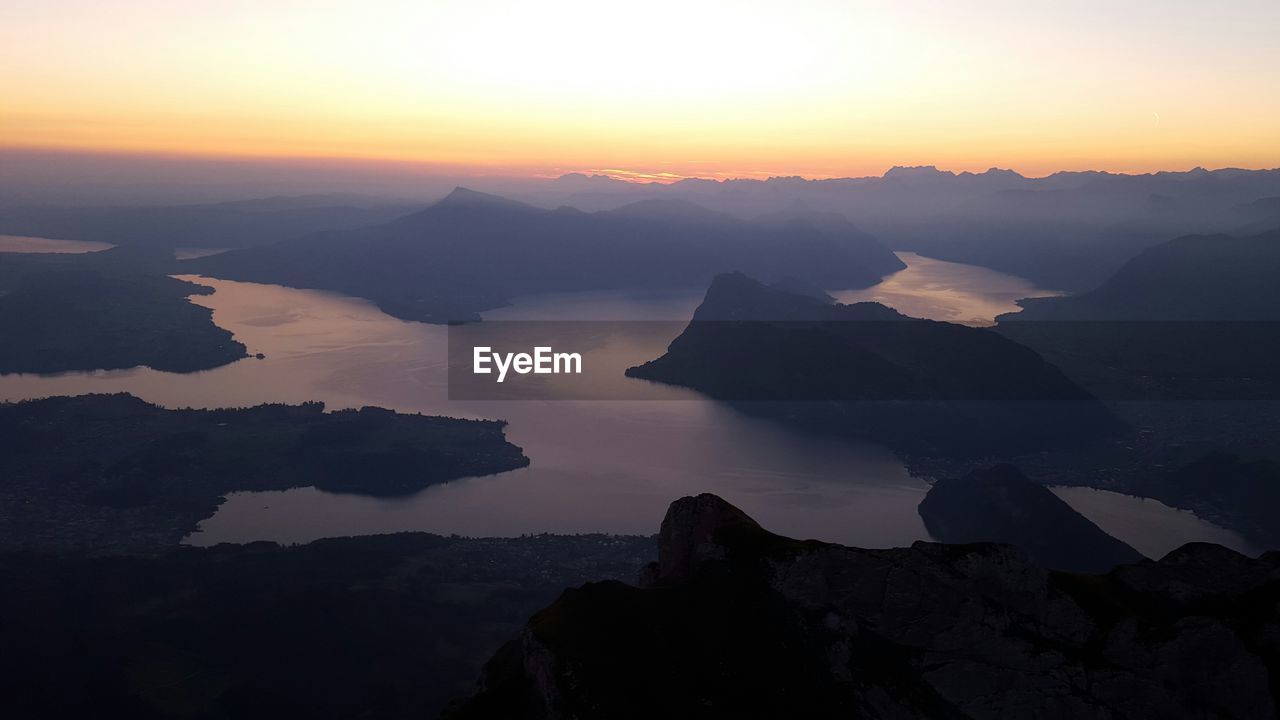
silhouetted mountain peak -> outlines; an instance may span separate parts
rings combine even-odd
[[[756,412],[823,432],[876,439],[904,449],[967,457],[999,452],[1037,450],[1074,444],[1114,432],[1120,424],[1107,409],[1034,352],[985,329],[910,318],[878,303],[826,304],[810,297],[766,286],[739,272],[716,275],[693,319],[662,356],[627,370],[627,376],[693,388],[720,400],[752,404]],[[908,411],[898,401],[924,401]]]
[[[730,548],[744,543],[757,544],[777,536],[766,531],[743,511],[714,494],[704,493],[697,496],[681,498],[671,504],[662,522],[658,542],[658,562],[646,569],[648,575],[644,579],[647,584],[664,584],[686,582],[705,562],[725,560]]]
[[[895,321],[912,319],[878,303],[868,302],[847,305],[834,305],[810,293],[800,292],[784,285],[768,286],[740,272],[719,274],[714,278],[694,316],[694,321],[721,320],[781,321],[839,320],[862,321]]]
[[[589,174],[578,172],[562,174],[554,180],[555,184],[572,188],[610,188],[628,184],[624,181],[607,175],[595,173]]]
[[[932,164],[925,166],[894,166],[884,174],[883,178],[887,180],[893,179],[900,180],[925,180],[947,178],[955,178],[955,173],[948,171],[942,171]]]
[[[534,211],[541,210],[534,206],[504,197],[458,186],[451,193],[431,207],[432,210],[457,208],[474,209],[514,209]]]
[[[714,273],[735,267],[774,280],[789,274],[831,288],[866,287],[903,266],[900,260],[873,238],[842,224],[839,231],[755,223],[680,200],[648,200],[613,210],[585,213],[566,207],[549,210],[460,187],[435,205],[387,224],[296,239],[256,253],[229,254],[189,266],[206,272],[311,287],[333,288],[373,299],[386,311],[401,317],[431,321],[471,318],[475,310],[499,306],[515,294],[620,286],[681,287],[705,283]]]
[[[982,177],[1009,179],[1025,179],[1025,177],[1014,170],[992,167],[978,175]]]
[[[1105,572],[1119,564],[1138,561],[1142,556],[1131,547],[1107,534],[1042,485],[1035,483],[1012,465],[998,465],[987,469],[976,470],[963,477],[942,479],[936,482],[919,506],[919,512],[932,537],[948,543],[996,542],[1019,546],[1035,562],[1049,568],[1078,572]]]
[[[679,180],[672,184],[671,187],[714,187],[723,185],[736,181],[730,180],[720,180],[709,178],[691,177],[687,177]]]

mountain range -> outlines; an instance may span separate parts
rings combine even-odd
[[[892,168],[881,177],[813,179],[790,177],[722,180],[687,179],[667,185],[629,183],[602,177],[571,176],[527,190],[523,196],[541,204],[569,204],[586,209],[606,209],[641,198],[677,198],[745,217],[796,207],[843,214],[896,251],[912,251],[935,258],[984,266],[1028,278],[1043,288],[1074,292],[1092,289],[1144,248],[1187,233],[1254,233],[1280,227],[1280,217],[1271,206],[1280,195],[1280,170],[1204,169],[1131,175],[1096,171],[1065,171],[1036,179],[1005,169],[957,173],[924,166]]]
[[[738,268],[775,280],[791,274],[826,288],[864,288],[904,266],[896,256],[842,218],[828,215],[781,214],[754,223],[678,201],[643,201],[608,211],[589,213],[566,207],[550,210],[460,188],[435,205],[388,223],[347,231],[334,231],[184,262],[189,271],[223,278],[338,291],[374,300],[386,313],[405,319],[433,322],[474,319],[480,311],[504,305],[511,297],[535,293],[637,288],[685,288],[705,285],[716,273]]]
[[[323,230],[352,228],[389,221],[412,211],[413,207],[403,201],[338,194],[272,197],[218,203],[146,206],[84,206],[0,205],[0,234],[104,242],[116,245],[139,245],[168,248],[206,248],[215,249],[247,247],[305,235]]]

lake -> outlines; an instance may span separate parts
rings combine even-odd
[[[1157,558],[1192,539],[1224,545],[1251,556],[1257,556],[1263,550],[1244,539],[1236,532],[1215,526],[1202,520],[1190,512],[1172,508],[1155,499],[1130,496],[1110,491],[1085,487],[1068,487],[1056,486],[1050,488],[1057,496],[1088,517],[1104,531],[1125,542],[1148,557]]]
[[[101,251],[114,246],[107,243],[88,241],[65,240],[9,235],[0,235],[0,252],[25,253],[83,253]]]
[[[1027,280],[986,268],[934,259],[909,252],[897,252],[898,257],[907,264],[907,268],[887,277],[871,288],[831,292],[838,301],[845,303],[872,301],[892,307],[909,316],[977,326],[991,326],[998,315],[1021,310],[1016,301],[1023,298],[1053,296],[1061,293],[1035,287]]]
[[[763,419],[748,417],[686,389],[661,388],[662,399],[641,401],[451,401],[447,398],[445,328],[393,319],[366,301],[324,292],[188,277],[216,291],[191,300],[213,309],[213,320],[265,359],[246,359],[214,370],[182,375],[139,369],[44,376],[0,375],[0,398],[9,400],[92,392],[128,392],[168,407],[219,407],[321,400],[331,409],[374,405],[407,412],[508,420],[507,436],[531,458],[530,468],[434,486],[407,498],[386,499],[328,493],[309,488],[263,493],[234,493],[186,542],[197,545],[258,540],[303,542],[322,537],[413,530],[480,536],[554,532],[654,533],[670,501],[685,495],[711,491],[737,505],[776,533],[870,547],[902,546],[929,537],[915,508],[929,487],[887,450],[873,444],[807,436]],[[1022,287],[1027,296],[1044,293],[1014,277],[902,253],[909,267],[882,282],[884,301],[910,314],[984,324],[1007,309],[1009,287]],[[486,315],[487,319],[594,320],[687,320],[700,300],[700,291],[684,293],[581,293],[528,297]],[[1114,530],[1119,538],[1162,554],[1186,541],[1207,539],[1249,550],[1235,535],[1175,509],[1144,507],[1131,526]],[[1068,493],[1064,498],[1097,522],[1135,511],[1124,502],[1086,502]],[[661,355],[669,339],[656,339],[651,347],[628,346],[636,363]],[[992,278],[989,292],[974,277]],[[876,296],[876,288],[852,292]]]

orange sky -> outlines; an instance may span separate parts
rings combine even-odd
[[[1135,172],[1203,166],[1280,167],[1280,46],[1280,3],[1268,0],[1211,4],[1190,1],[897,3],[843,1],[663,0],[625,5],[607,0],[470,0],[466,2],[293,0],[220,2],[45,0],[5,7],[0,32],[0,144],[7,146],[234,155],[345,157],[428,162],[482,172],[537,175],[606,170],[643,177],[803,175],[817,177],[878,174],[895,164],[934,164],[959,171],[1008,166],[1030,175],[1089,168]]]

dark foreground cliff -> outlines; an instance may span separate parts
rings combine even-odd
[[[1280,555],[1271,552],[1254,561],[1215,545],[1190,544],[1161,559],[1122,566],[1103,576],[1047,572],[1008,546],[916,544],[908,549],[866,550],[775,536],[716,496],[703,495],[676,501],[662,524],[658,562],[647,569],[640,588],[616,582],[593,583],[566,592],[488,662],[476,695],[453,708],[452,718],[879,718],[1274,717],[1280,654]]]

